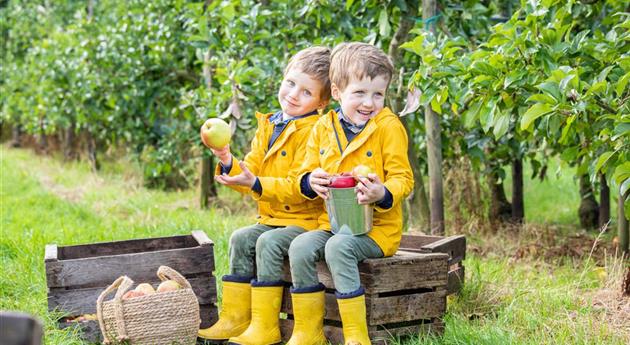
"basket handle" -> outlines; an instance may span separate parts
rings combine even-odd
[[[130,288],[135,283],[128,276],[122,276],[117,279],[100,294],[97,300],[97,317],[103,338],[103,343],[108,344],[112,342],[107,336],[103,317],[102,306],[105,297],[110,294],[116,289],[116,293],[113,299],[114,310],[117,329],[119,336],[118,341],[123,341],[128,339],[124,322],[122,306],[122,297]]]
[[[157,271],[157,275],[163,282],[170,279],[175,281],[181,285],[184,288],[192,289],[190,284],[186,278],[179,273],[173,269],[167,266],[160,266]]]

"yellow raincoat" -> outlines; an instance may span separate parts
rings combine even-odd
[[[318,228],[318,218],[324,210],[322,200],[307,200],[302,197],[299,190],[299,183],[295,182],[298,171],[302,163],[309,134],[313,126],[320,116],[314,115],[290,121],[287,126],[269,149],[268,144],[273,132],[274,126],[269,120],[273,113],[265,114],[257,112],[258,126],[256,133],[251,143],[251,151],[245,156],[244,161],[251,172],[258,177],[262,187],[262,194],[255,193],[250,188],[241,186],[229,186],[242,193],[249,193],[258,203],[258,223],[273,226],[285,226],[292,225],[299,226],[307,230],[312,230]],[[228,175],[235,176],[242,172],[237,159],[233,157],[232,167]],[[221,167],[217,164],[216,174],[221,174]]]
[[[368,234],[381,248],[385,256],[390,256],[395,253],[399,246],[402,234],[402,200],[411,192],[414,183],[412,171],[408,160],[407,151],[408,139],[404,128],[398,117],[388,107],[384,109],[368,121],[364,129],[348,144],[344,131],[338,119],[338,115],[334,110],[322,116],[313,128],[306,150],[306,155],[297,180],[297,188],[304,175],[320,167],[330,174],[337,174],[345,172],[351,172],[354,167],[360,164],[370,167],[377,175],[391,193],[393,198],[393,205],[390,209],[374,208],[373,229]],[[324,212],[319,218],[319,229],[331,230],[328,214]]]

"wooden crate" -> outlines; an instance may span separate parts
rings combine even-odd
[[[442,237],[405,234],[401,242],[401,249],[393,257],[378,259],[368,259],[358,265],[362,284],[365,290],[368,331],[373,344],[387,344],[390,339],[418,333],[434,332],[441,333],[443,329],[442,318],[446,310],[446,294],[458,291],[463,279],[463,267],[461,263],[465,255],[465,240],[464,236]],[[326,287],[326,302],[325,333],[331,344],[344,344],[340,317],[331,275],[325,264],[320,262],[317,267],[319,279]],[[287,314],[287,318],[280,321],[284,340],[289,339],[293,325],[293,313],[289,291],[286,288],[281,311]],[[290,282],[290,269],[285,261],[285,281]]]
[[[79,315],[96,313],[96,301],[101,292],[121,275],[128,275],[136,284],[146,282],[156,287],[161,283],[156,273],[159,266],[166,265],[181,273],[190,283],[199,301],[200,307],[201,327],[207,327],[216,322],[218,315],[216,305],[216,281],[213,273],[215,266],[214,262],[213,243],[203,231],[193,231],[191,235],[121,241],[61,247],[54,245],[46,245],[45,263],[48,292],[48,301],[49,311],[61,312],[63,316],[59,321],[59,328],[78,327],[82,328],[84,340],[99,343],[102,339],[97,321],[75,322],[67,321]]]

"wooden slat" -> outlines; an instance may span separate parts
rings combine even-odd
[[[194,248],[186,248],[110,256],[106,256],[67,260],[46,263],[47,286],[51,288],[56,287],[92,287],[107,286],[122,274],[126,274],[135,281],[150,281],[154,279],[158,268],[162,265],[169,266],[185,276],[214,271],[213,247],[196,247]]]
[[[104,256],[119,255],[135,253],[156,251],[173,249],[198,247],[198,242],[190,235],[183,235],[179,236],[174,236],[155,238],[136,239],[119,241],[96,243],[60,247],[59,260],[78,259],[83,258]]]
[[[45,256],[44,261],[46,262],[50,262],[57,261],[58,259],[58,248],[56,244],[50,244],[45,246]]]
[[[400,245],[400,249],[419,249],[428,244],[435,242],[444,238],[443,236],[431,236],[420,233],[409,232],[402,235]]]
[[[380,297],[373,295],[366,295],[366,306],[368,325],[378,325],[442,317],[446,310],[446,290],[410,294],[397,296]],[[325,307],[326,309],[326,320],[341,321],[336,296],[332,293],[326,293]],[[281,312],[292,315],[293,312],[291,300],[289,294],[285,290]]]
[[[214,245],[213,241],[209,239],[205,232],[204,232],[200,230],[196,230],[192,231],[192,236],[195,240],[200,246],[212,246]]]
[[[397,255],[387,258],[366,260],[360,265],[361,277],[361,282],[368,294],[372,294],[402,290],[424,288],[432,288],[440,286],[446,286],[447,282],[447,265],[448,255],[440,253],[433,253],[429,254]]]
[[[444,238],[438,241],[422,246],[422,249],[427,252],[436,253],[446,253],[450,256],[449,265],[455,263],[460,262],[465,259],[466,245],[466,239],[464,235],[457,235]]]
[[[102,343],[102,338],[98,321],[94,320],[84,322],[59,322],[58,326],[61,330],[70,327],[75,327],[79,328],[79,333],[81,338],[87,342],[92,343]]]
[[[457,268],[448,272],[448,281],[447,286],[448,294],[458,293],[461,289],[464,282],[465,270],[464,265]]]
[[[390,341],[398,337],[402,337],[410,335],[433,333],[441,334],[444,329],[444,325],[442,321],[438,319],[428,323],[421,323],[414,325],[398,326],[387,326],[383,327],[379,326],[374,326],[368,327],[368,333],[372,341],[373,345],[380,344],[378,345],[396,343]],[[343,331],[340,326],[324,325],[324,331],[325,335],[329,342],[334,345],[339,344],[344,344]],[[282,338],[285,342],[290,338],[293,328],[293,320],[285,319],[281,319],[280,324]]]
[[[206,328],[212,326],[218,319],[218,310],[215,304],[200,304],[200,315],[201,321],[200,328]]]
[[[43,328],[41,322],[34,317],[28,314],[19,312],[7,311],[0,311],[0,344],[7,345],[41,345],[43,337]]]
[[[48,295],[48,301],[49,311],[57,310],[65,313],[71,316],[96,313],[96,301],[101,292],[107,287],[95,287],[97,288],[73,289],[68,290],[56,288],[50,289]],[[215,303],[217,299],[217,295],[215,278],[208,273],[208,275],[194,278],[187,278],[195,293],[200,304],[210,304]],[[160,282],[157,277],[153,280],[149,281],[136,281],[136,284],[142,282],[148,282],[156,289]],[[112,299],[113,295],[106,299]]]

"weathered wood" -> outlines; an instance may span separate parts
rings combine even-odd
[[[425,254],[403,255],[396,255],[387,258],[366,260],[359,266],[361,273],[361,282],[368,294],[401,290],[424,288],[432,288],[438,286],[445,286],[447,282],[447,265],[448,255],[441,253],[429,253]]]
[[[441,236],[432,236],[426,235],[419,233],[415,233],[411,232],[409,233],[403,234],[401,240],[399,248],[404,250],[415,249],[419,249],[423,246],[437,241],[445,238]]]
[[[60,310],[68,315],[73,316],[96,313],[96,300],[101,293],[107,286],[93,288],[75,289],[54,288],[49,290],[48,297],[48,303],[49,311]],[[207,275],[194,278],[187,278],[193,289],[200,304],[211,304],[216,302],[217,296],[215,279],[209,272]],[[136,284],[144,282],[149,283],[155,288],[159,285],[160,281],[157,277],[149,281],[135,281]]]
[[[44,261],[46,262],[50,262],[57,261],[58,259],[58,249],[56,244],[45,245],[45,256]]]
[[[465,274],[465,270],[464,266],[461,266],[448,272],[448,281],[447,286],[448,294],[456,293],[460,291],[462,286],[463,286]]]
[[[87,244],[82,245],[66,246],[60,248],[59,259],[64,260],[101,256],[118,255],[163,250],[187,248],[191,248],[199,246],[198,242],[190,235],[184,235],[180,236],[176,236],[156,238],[139,239]]]
[[[0,311],[0,344],[5,345],[42,345],[43,329],[41,322],[28,314],[18,312]]]
[[[465,259],[466,245],[466,239],[464,235],[457,235],[444,238],[439,240],[422,246],[421,249],[423,252],[432,253],[445,253],[449,255],[449,266],[455,263],[460,262]]]
[[[369,325],[378,325],[403,322],[442,317],[446,310],[446,291],[428,291],[430,292],[412,293],[395,296],[380,297],[377,295],[365,295],[367,319]],[[341,321],[337,300],[334,293],[326,293],[325,307],[326,309],[326,320]],[[281,312],[293,315],[293,311],[290,294],[285,290]]]
[[[198,230],[194,230],[193,232],[192,230],[192,235],[196,242],[201,246],[210,246],[214,245],[213,241],[209,239],[205,232]]]
[[[58,328],[61,329],[72,327],[78,328],[78,331],[84,341],[91,343],[102,343],[102,338],[98,321],[94,320],[83,322],[58,322]]]
[[[151,281],[160,265],[169,266],[185,276],[210,272],[214,271],[214,260],[212,247],[195,247],[118,255],[66,260],[46,263],[47,286],[50,288],[55,287],[95,287],[110,284],[123,273],[135,281]]]
[[[201,321],[200,328],[206,328],[211,326],[218,321],[218,310],[214,302],[213,304],[200,304],[200,315]]]
[[[393,325],[375,326],[368,326],[368,333],[373,344],[398,344],[399,342],[395,341],[395,337],[404,337],[409,335],[434,333],[441,334],[444,328],[442,320],[419,320],[418,323],[410,325],[406,324],[402,326]],[[337,325],[324,325],[324,333],[329,342],[334,345],[344,343],[343,332],[341,326]],[[293,320],[287,319],[281,319],[280,324],[282,337],[285,341],[290,338],[293,328]]]

